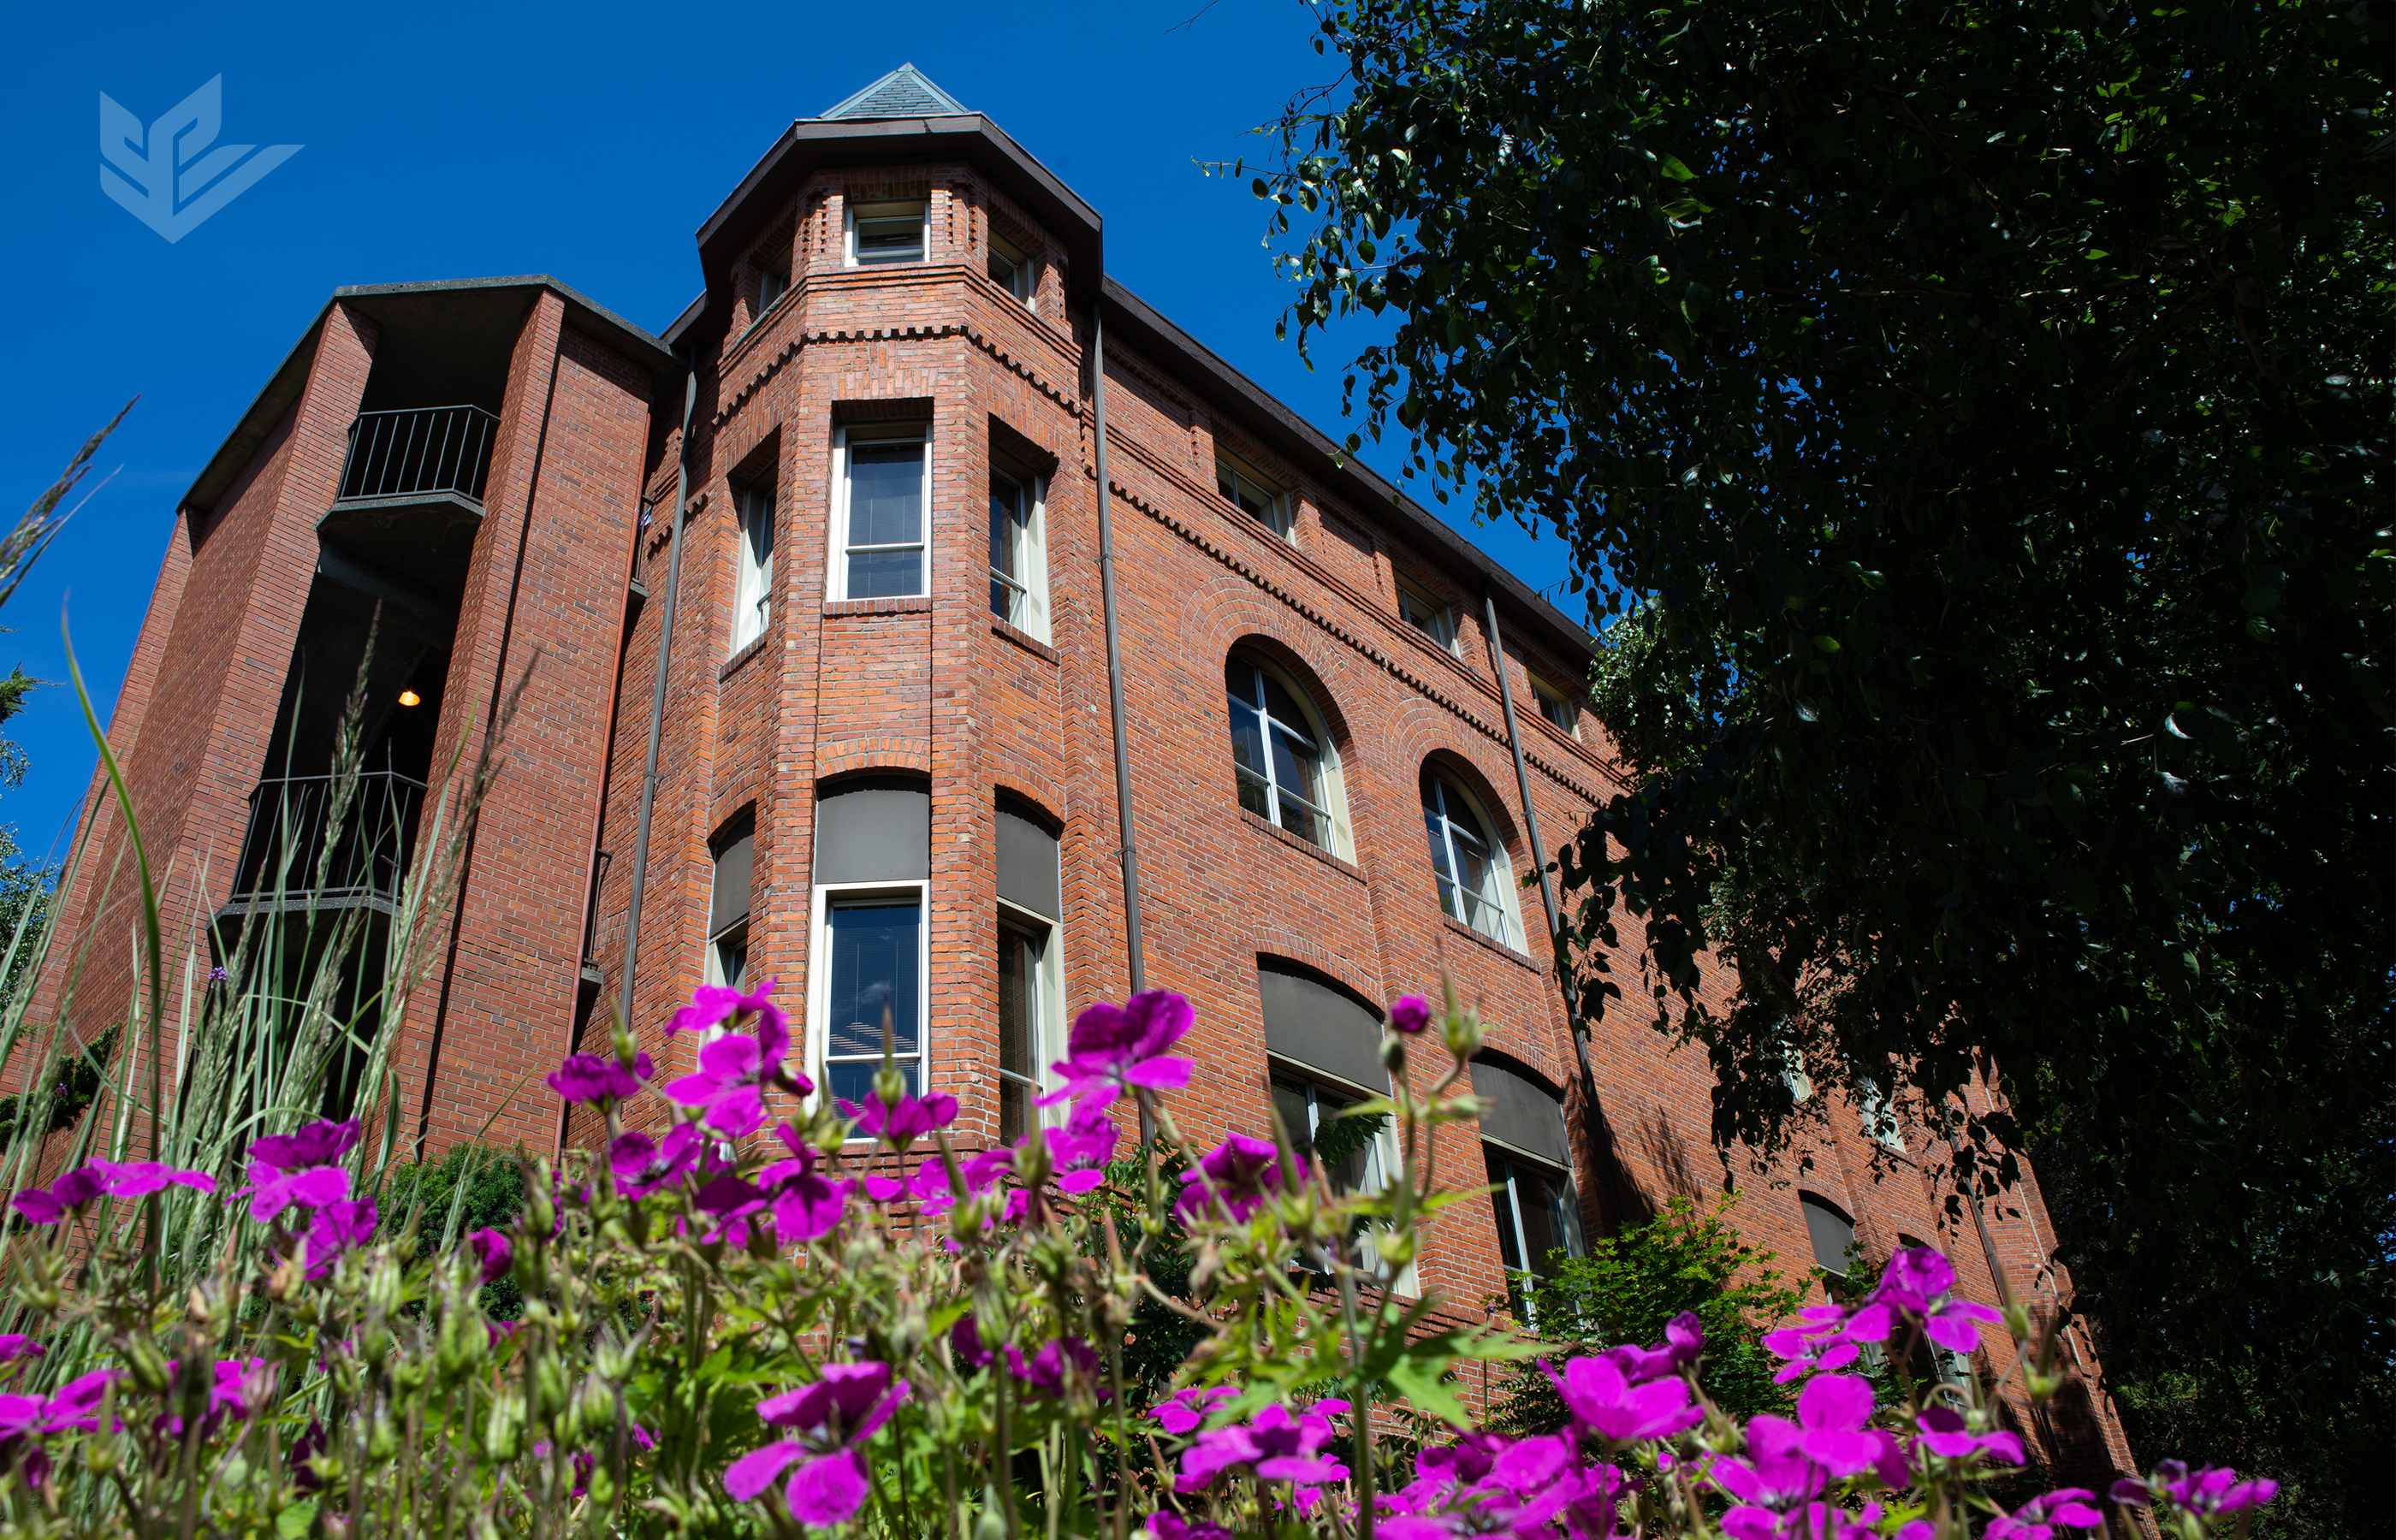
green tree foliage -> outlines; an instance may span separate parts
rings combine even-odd
[[[1889,1095],[1952,1141],[1954,1175],[1985,1194],[2036,1153],[2072,1281],[2119,1379],[2249,1387],[2295,1480],[2360,1517],[2389,1508],[2386,1459],[2336,1478],[2336,1427],[2391,1423],[2391,1157],[2389,576],[2390,25],[2386,5],[1702,5],[1694,0],[1368,0],[1324,10],[1322,47],[1347,66],[1340,92],[1292,105],[1271,177],[1299,341],[1361,309],[1395,325],[1348,376],[1364,432],[1404,441],[1412,475],[1470,486],[1479,512],[1561,533],[1616,641],[1594,698],[1638,790],[1601,809],[1560,862],[1577,901],[1586,1020],[1624,998],[1606,956],[1627,939],[1657,1024],[1711,1055],[1717,1138],[1774,1152],[1825,1102],[1795,1103],[1783,1074],[1798,1054],[1817,1084]],[[1737,1006],[1711,1012],[1695,995],[1702,952],[1738,970]],[[2006,1111],[1965,1120],[1958,1092],[1993,1074]]]
[[[461,1143],[435,1163],[396,1166],[387,1175],[378,1210],[396,1228],[417,1215],[417,1259],[430,1258],[479,1228],[510,1229],[524,1212],[526,1189],[523,1170],[513,1154],[484,1146]],[[518,1320],[524,1307],[521,1291],[513,1276],[503,1276],[482,1288],[483,1311],[496,1321]]]
[[[1667,1322],[1684,1311],[1695,1312],[1705,1331],[1705,1382],[1716,1404],[1742,1421],[1759,1412],[1790,1414],[1792,1388],[1772,1383],[1781,1361],[1762,1348],[1760,1334],[1788,1319],[1804,1301],[1804,1292],[1769,1266],[1773,1256],[1743,1243],[1726,1217],[1727,1197],[1706,1209],[1677,1196],[1656,1219],[1593,1241],[1583,1258],[1559,1257],[1554,1276],[1539,1281],[1531,1298],[1537,1331],[1542,1339],[1561,1346],[1553,1361],[1624,1344],[1660,1345]],[[1490,1426],[1512,1431],[1541,1434],[1563,1427],[1566,1414],[1551,1383],[1536,1364],[1511,1366],[1491,1412]]]

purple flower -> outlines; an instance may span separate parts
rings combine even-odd
[[[1628,1345],[1609,1349],[1605,1355],[1616,1362],[1629,1382],[1634,1385],[1678,1374],[1696,1363],[1702,1348],[1704,1337],[1702,1326],[1695,1312],[1684,1311],[1667,1323],[1665,1343],[1649,1348]]]
[[[1796,1448],[1833,1476],[1844,1478],[1878,1466],[1883,1481],[1893,1487],[1903,1487],[1910,1473],[1891,1434],[1866,1428],[1875,1406],[1870,1381],[1855,1376],[1821,1374],[1809,1381],[1799,1395]]]
[[[20,1438],[37,1439],[48,1433],[76,1430],[95,1431],[99,1425],[99,1408],[114,1371],[100,1368],[68,1383],[48,1398],[21,1395],[0,1395],[0,1449],[5,1449]]]
[[[337,1122],[323,1120],[290,1135],[262,1136],[253,1141],[246,1151],[250,1184],[242,1195],[249,1197],[251,1218],[260,1222],[270,1221],[292,1204],[314,1208],[346,1199],[351,1187],[348,1170],[333,1163],[357,1141],[362,1127],[359,1120]]]
[[[1219,1525],[1205,1520],[1189,1520],[1166,1510],[1161,1509],[1150,1516],[1145,1524],[1153,1540],[1234,1540],[1232,1533]]]
[[[40,1357],[46,1350],[42,1344],[31,1337],[20,1334],[0,1334],[0,1363]]]
[[[1824,1491],[1829,1480],[1822,1468],[1801,1452],[1797,1427],[1777,1416],[1759,1414],[1750,1422],[1745,1458],[1725,1456],[1715,1459],[1707,1471],[1710,1481],[1737,1504],[1722,1520],[1726,1533],[1748,1537],[1776,1533],[1782,1514],[1807,1505]]]
[[[766,1423],[792,1429],[796,1435],[752,1452],[733,1463],[724,1477],[725,1489],[739,1501],[753,1501],[788,1466],[799,1461],[785,1488],[785,1501],[792,1517],[799,1522],[827,1527],[846,1521],[861,1507],[870,1487],[860,1448],[907,1397],[911,1387],[903,1379],[893,1384],[890,1366],[878,1362],[825,1365],[821,1379],[757,1404],[757,1414]]]
[[[960,1106],[953,1095],[936,1093],[920,1097],[903,1095],[897,1104],[885,1107],[877,1093],[870,1095],[861,1105],[842,1098],[836,1104],[843,1114],[856,1121],[860,1132],[902,1152],[917,1139],[953,1123]]]
[[[1195,1015],[1187,998],[1168,991],[1151,990],[1136,995],[1123,1007],[1103,1002],[1091,1004],[1077,1016],[1069,1035],[1067,1057],[1051,1068],[1067,1081],[1061,1088],[1039,1099],[1043,1107],[1071,1098],[1105,1106],[1127,1088],[1177,1089],[1188,1083],[1189,1061],[1165,1056],[1191,1027]]]
[[[1787,1383],[1815,1370],[1832,1371],[1844,1367],[1860,1356],[1860,1348],[1842,1335],[1849,1313],[1841,1306],[1828,1305],[1805,1308],[1798,1312],[1802,1325],[1782,1328],[1765,1334],[1762,1340],[1766,1349],[1788,1361],[1774,1375],[1775,1383]]]
[[[1319,1453],[1335,1435],[1327,1417],[1313,1407],[1294,1415],[1287,1407],[1277,1404],[1265,1406],[1251,1423],[1208,1429],[1198,1434],[1194,1444],[1183,1453],[1176,1490],[1186,1494],[1203,1490],[1220,1473],[1242,1467],[1251,1467],[1259,1480],[1289,1480],[1303,1487],[1345,1480],[1350,1472],[1342,1463]]]
[[[1054,1399],[1066,1393],[1069,1381],[1092,1387],[1099,1400],[1108,1399],[1109,1392],[1098,1385],[1099,1361],[1097,1353],[1086,1341],[1078,1337],[1068,1337],[1045,1343],[1028,1362],[1018,1348],[1008,1344],[1004,1350],[1014,1376],[1025,1385],[1031,1399]]]
[[[220,965],[209,968],[206,980],[208,985],[215,985],[226,983],[229,977],[227,971],[224,967]]]
[[[654,1062],[645,1051],[636,1055],[633,1064],[627,1069],[614,1054],[578,1053],[570,1055],[546,1077],[546,1083],[566,1102],[605,1106],[632,1098],[655,1073]]]
[[[2116,1482],[2111,1492],[2115,1502],[2150,1507],[2158,1492],[2175,1506],[2203,1515],[2228,1514],[2268,1504],[2275,1497],[2280,1484],[2270,1478],[2255,1478],[2241,1481],[2230,1467],[2205,1467],[2191,1471],[2183,1462],[2168,1460],[2160,1463],[2152,1482],[2129,1478]]]
[[[957,1321],[951,1332],[952,1351],[959,1361],[974,1372],[988,1367],[994,1360],[995,1354],[982,1343],[976,1316],[970,1311]]]
[[[1235,1133],[1201,1159],[1199,1169],[1183,1173],[1178,1179],[1186,1188],[1177,1201],[1177,1210],[1185,1217],[1193,1216],[1216,1205],[1234,1223],[1245,1223],[1285,1184],[1279,1165],[1277,1147],[1272,1142]]]
[[[210,1414],[229,1414],[242,1420],[272,1403],[280,1379],[279,1372],[267,1359],[221,1359],[215,1364],[210,1403]]]
[[[313,1418],[307,1427],[292,1444],[287,1459],[296,1490],[305,1494],[321,1490],[323,1482],[313,1465],[314,1460],[331,1448],[329,1435],[320,1422]]]
[[[12,1206],[32,1224],[45,1226],[59,1224],[95,1201],[106,1191],[106,1178],[100,1168],[95,1164],[63,1174],[46,1189],[31,1189],[20,1192],[12,1201]]]
[[[1848,1318],[1842,1335],[1850,1343],[1884,1343],[1906,1319],[1920,1321],[1930,1340],[1961,1354],[1981,1346],[1975,1322],[1998,1322],[2003,1319],[1998,1310],[1955,1296],[1956,1274],[1945,1255],[1929,1247],[1900,1248],[1893,1255],[1870,1297]]]
[[[1945,1459],[1964,1459],[1982,1453],[2009,1465],[2025,1464],[2024,1447],[2018,1434],[2002,1429],[1985,1434],[1971,1434],[1964,1415],[1949,1406],[1925,1407],[1918,1418],[1920,1432],[1915,1441],[1920,1448]]]
[[[1177,1437],[1186,1437],[1199,1427],[1215,1407],[1224,1401],[1235,1399],[1238,1392],[1229,1385],[1208,1387],[1188,1387],[1151,1409],[1150,1414],[1168,1433]]]
[[[694,1167],[701,1152],[702,1135],[697,1123],[679,1123],[670,1129],[662,1141],[652,1140],[646,1133],[628,1130],[608,1144],[609,1165],[622,1195],[634,1202],[653,1192],[682,1180]]]
[[[472,1231],[468,1239],[478,1263],[482,1283],[489,1284],[506,1274],[512,1266],[512,1243],[506,1235],[495,1228],[486,1228]]]
[[[1059,1191],[1069,1195],[1083,1194],[1103,1185],[1105,1179],[1104,1165],[1111,1159],[1118,1140],[1118,1130],[1100,1104],[1077,1104],[1063,1128],[1051,1127],[1044,1131]]]
[[[1991,1520],[1983,1533],[1985,1540],[2051,1540],[2058,1528],[2091,1529],[2104,1525],[2103,1512],[2093,1506],[2094,1494],[2084,1489],[2060,1489],[2031,1500],[2010,1515],[2001,1515]]]
[[[818,1152],[802,1142],[795,1129],[786,1122],[775,1131],[794,1158],[768,1165],[759,1175],[773,1213],[777,1241],[789,1246],[811,1241],[831,1232],[844,1217],[852,1185],[846,1178],[836,1182],[813,1174]]]
[[[309,1279],[319,1279],[328,1272],[340,1255],[372,1238],[378,1220],[377,1205],[370,1200],[353,1201],[342,1200],[323,1205],[314,1215],[306,1238],[305,1272]]]
[[[762,1090],[766,1083],[783,1084],[804,1095],[814,1088],[805,1076],[791,1077],[782,1070],[782,1057],[788,1046],[787,1029],[777,1011],[771,1017],[760,1017],[760,1036],[723,1035],[705,1042],[699,1051],[699,1071],[672,1082],[662,1089],[666,1098],[683,1107],[703,1109],[699,1122],[721,1138],[737,1139],[752,1135],[766,1120]]]
[[[941,1214],[953,1205],[957,1199],[942,1158],[935,1155],[923,1161],[908,1186],[927,1213]],[[1014,1151],[1004,1147],[980,1152],[960,1162],[959,1173],[969,1197],[979,1197],[992,1189],[1012,1167]]]
[[[759,1018],[761,1039],[778,1039],[786,1045],[789,1039],[787,1018],[769,1000],[778,981],[769,977],[751,995],[730,987],[707,985],[695,989],[691,1003],[678,1010],[666,1028],[668,1037],[683,1031],[705,1031],[739,1016],[753,1016]]]
[[[1427,999],[1414,994],[1398,999],[1389,1008],[1388,1024],[1394,1031],[1409,1035],[1418,1034],[1426,1029],[1431,1018],[1431,1008]]]
[[[156,1161],[113,1162],[102,1161],[94,1162],[93,1168],[102,1174],[107,1193],[119,1197],[139,1197],[156,1192],[170,1185],[181,1186],[212,1195],[216,1189],[215,1178],[201,1171],[173,1167]]]
[[[1690,1387],[1684,1381],[1669,1378],[1633,1387],[1616,1361],[1601,1355],[1571,1359],[1561,1375],[1542,1361],[1542,1366],[1577,1425],[1601,1439],[1617,1442],[1670,1437],[1702,1421],[1702,1410],[1690,1404]]]
[[[748,1218],[767,1207],[765,1190],[729,1169],[724,1169],[701,1184],[693,1198],[693,1205],[702,1213],[715,1216],[718,1222],[703,1238],[703,1244],[727,1240],[735,1246],[746,1245],[749,1234]]]

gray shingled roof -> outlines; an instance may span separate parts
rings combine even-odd
[[[916,70],[910,62],[901,66],[820,114],[820,119],[871,119],[964,115],[971,111]]]

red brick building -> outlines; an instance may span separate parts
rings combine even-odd
[[[401,1087],[433,1151],[473,1135],[547,1148],[566,1134],[539,1076],[626,1003],[646,1040],[703,978],[778,979],[813,1073],[852,1088],[879,1058],[885,1008],[910,1076],[959,1096],[968,1143],[1018,1133],[1074,1010],[1129,989],[1134,913],[1146,983],[1194,1000],[1196,1081],[1177,1107],[1193,1137],[1264,1128],[1275,1100],[1301,1135],[1330,1108],[1387,1084],[1376,1056],[1379,1003],[1452,976],[1494,1029],[1472,1080],[1492,1109],[1480,1133],[1444,1132],[1440,1168],[1501,1192],[1441,1218],[1417,1274],[1463,1307],[1505,1294],[1505,1268],[1722,1185],[1702,1059],[1670,1054],[1635,1007],[1591,1024],[1582,1064],[1556,981],[1540,894],[1518,880],[1620,786],[1600,731],[1575,712],[1591,639],[1475,548],[1104,274],[1101,218],[999,128],[906,68],[781,136],[698,232],[705,292],[658,338],[545,276],[338,289],[182,502],[113,724],[155,865],[174,867],[167,911],[258,924],[284,818],[318,832],[333,730],[379,600],[366,729],[367,791],[317,902],[353,905],[392,926],[399,862],[432,825],[442,765],[478,753],[510,685],[531,670],[452,909],[418,923],[424,976],[387,1016]],[[1785,1186],[1737,1175],[1737,1222],[1791,1270],[1919,1239],[1943,1246],[1977,1299],[2011,1288],[2050,1309],[2064,1292],[2037,1199],[1942,1225],[1920,1135],[1873,1137],[1847,1108]],[[119,835],[106,831],[65,908],[70,936],[96,936],[69,1018],[104,1022],[128,993],[123,886],[97,911]],[[2078,1336],[2082,1427],[2038,1429],[2061,1458],[2126,1459]],[[1979,1372],[2003,1374],[2012,1347],[1992,1334]]]

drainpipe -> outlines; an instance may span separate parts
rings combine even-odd
[[[1552,956],[1588,1109],[1584,1130],[1592,1183],[1604,1183],[1608,1172],[1595,1130],[1601,1106],[1581,1024],[1577,1016],[1572,977],[1557,898],[1547,865],[1511,689],[1493,591],[1484,588],[1484,616],[1485,638],[1498,684],[1502,710],[1529,840],[1537,868]]]
[[[691,438],[698,392],[698,376],[693,359],[677,348],[686,368],[686,395],[679,445],[675,500],[669,538],[671,552],[647,730],[646,752],[632,870],[618,1018],[628,1025],[632,1017],[640,926],[657,786],[662,719],[667,694],[672,640],[677,613],[679,577],[683,553],[682,535],[687,506],[692,452]]]
[[[1145,989],[1144,953],[1115,585],[1106,428],[1102,311],[1104,275],[1100,275],[1100,291],[1092,297],[1092,396],[1101,591],[1119,822],[1119,856],[1124,894],[1129,992],[1136,995]],[[1143,1146],[1153,1145],[1153,1116],[1142,1106],[1139,1135]]]
[[[1094,296],[1092,307],[1092,389],[1101,589],[1119,818],[1120,857],[1125,903],[1130,992],[1138,994],[1145,987],[1142,929],[1115,587],[1105,406],[1102,296]]]

